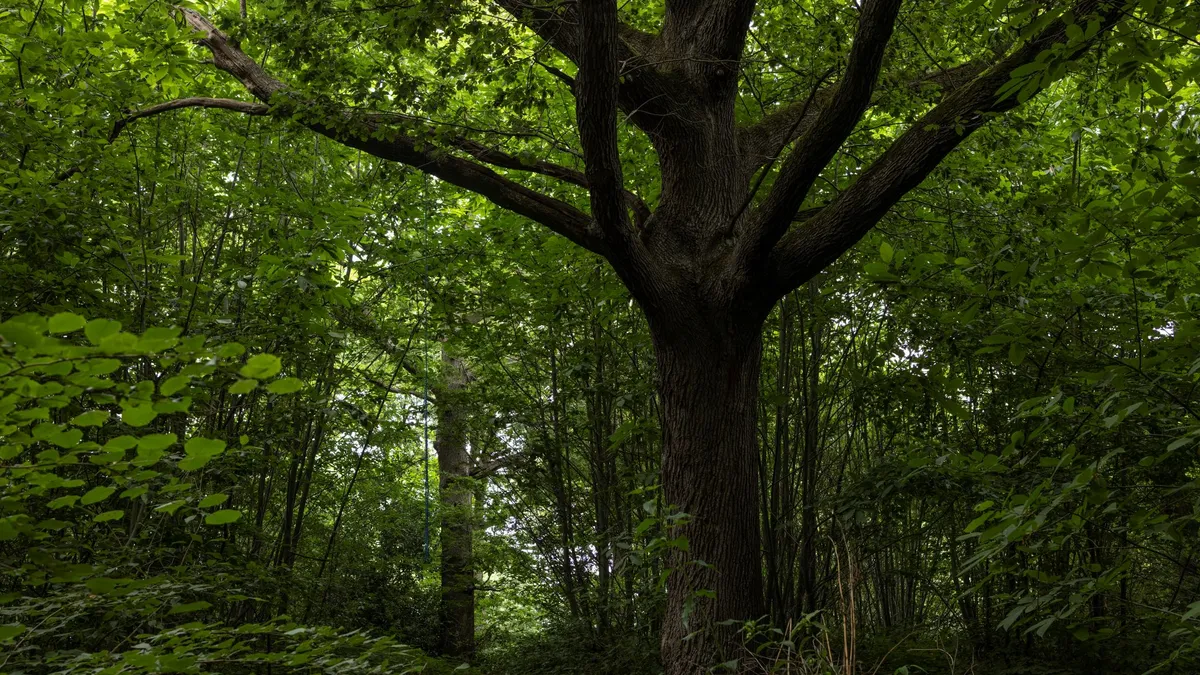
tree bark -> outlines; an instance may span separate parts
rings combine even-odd
[[[475,648],[475,614],[473,550],[473,486],[470,473],[471,465],[467,447],[466,416],[461,398],[468,380],[468,374],[460,360],[443,354],[443,384],[437,388],[435,401],[437,429],[435,446],[438,460],[440,499],[441,541],[441,592],[439,612],[441,627],[441,652],[446,655],[466,659],[472,658]]]
[[[670,531],[675,543],[669,555],[668,602],[661,643],[663,663],[667,675],[693,675],[737,656],[739,645],[735,626],[720,626],[719,621],[757,619],[764,613],[757,500],[757,464],[756,421],[761,352],[761,321],[705,316],[690,326],[651,325],[657,355],[663,438],[663,483],[669,510],[688,514],[683,524]]]

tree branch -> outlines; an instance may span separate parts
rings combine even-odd
[[[468,139],[456,138],[449,141],[451,145],[466,152],[476,159],[497,167],[534,173],[557,179],[589,190],[589,182],[585,173],[563,166],[541,160],[528,160],[479,143]],[[628,190],[623,190],[623,198],[627,207],[634,212],[637,225],[643,223],[650,214],[649,208],[640,197]]]
[[[844,74],[827,104],[823,107],[782,165],[771,191],[747,226],[747,230],[742,240],[742,258],[749,266],[757,266],[787,230],[813,183],[852,132],[870,103],[882,64],[885,51],[894,29],[902,0],[866,0],[862,7],[857,30]]]
[[[445,140],[447,144],[466,152],[476,159],[497,167],[534,173],[557,179],[586,189],[588,185],[584,173],[543,160],[527,160],[463,137],[453,137]],[[272,108],[265,104],[223,98],[189,97],[165,102],[147,107],[117,121],[108,139],[110,143],[115,140],[128,124],[134,121],[169,111],[192,107],[225,109],[252,115],[267,115]],[[633,192],[625,191],[624,198],[628,207],[633,210],[640,222],[649,215],[649,207]],[[386,123],[387,115],[366,114],[362,117]]]
[[[190,97],[177,99],[154,105],[135,112],[117,121],[108,138],[109,143],[114,141],[128,124],[136,120],[174,110],[191,107],[214,108],[231,110],[251,115],[265,115],[271,110],[268,105],[231,99],[202,97]]]
[[[847,189],[817,215],[781,239],[767,260],[774,293],[779,296],[804,283],[860,240],[903,195],[919,184],[962,141],[992,118],[1017,106],[1021,100],[1036,94],[1051,82],[1055,68],[1079,57],[1124,16],[1121,0],[1080,0],[1070,13],[1083,28],[1092,18],[1098,22],[1086,39],[1071,41],[1067,35],[1067,23],[1059,19],[972,82],[958,89],[914,124]],[[1011,83],[1015,69],[1037,62],[1047,62],[1047,68],[1034,72],[1023,95],[1010,91],[1006,97],[997,93]],[[1053,54],[1053,63],[1045,59]]]
[[[579,29],[580,40],[577,51],[579,69],[575,84],[577,124],[585,161],[586,184],[590,186],[590,197],[593,216],[608,239],[625,249],[629,246],[632,232],[624,205],[623,175],[617,141],[616,117],[618,101],[618,65],[617,60],[618,24],[616,0],[585,0],[579,3],[580,24]]]
[[[795,101],[765,116],[757,123],[739,128],[738,145],[743,159],[744,171],[752,173],[777,158],[789,144],[808,133],[821,111],[827,107],[835,90],[833,86],[817,89],[811,100]],[[986,70],[987,64],[981,60],[964,64],[932,73],[907,83],[915,91],[929,84],[937,85],[945,95],[952,92]]]
[[[586,214],[567,203],[537,192],[504,177],[483,165],[447,154],[423,142],[381,126],[379,115],[356,115],[342,109],[331,115],[302,114],[298,117],[301,124],[344,145],[358,149],[380,158],[403,163],[485,197],[500,207],[531,219],[566,237],[584,248],[607,257],[610,253],[609,243],[593,228],[592,219]],[[297,101],[287,95],[286,86],[272,76],[236,46],[206,18],[194,10],[177,7],[188,24],[204,36],[197,41],[212,53],[215,66],[239,79],[251,94],[264,103],[300,110],[315,108],[313,102]]]
[[[157,104],[135,112],[118,120],[106,139],[109,144],[113,143],[128,124],[138,119],[152,116],[164,112],[190,107],[198,107],[227,109],[253,115],[266,115],[269,111],[269,106],[232,99],[200,97],[190,97]],[[53,188],[77,174],[81,173],[95,163],[96,158],[91,158],[75,165],[57,175],[49,186]]]

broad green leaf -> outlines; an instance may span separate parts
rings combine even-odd
[[[71,423],[76,426],[87,427],[99,426],[106,422],[110,416],[110,412],[106,410],[92,410],[78,415],[71,419]]]
[[[198,504],[199,508],[208,508],[222,504],[228,499],[228,495],[221,493],[210,495],[201,500]]]
[[[221,525],[235,522],[242,517],[242,513],[237,510],[225,509],[227,510],[220,510],[210,514],[205,517],[205,523],[211,525]]]
[[[267,386],[267,390],[273,394],[288,394],[296,392],[302,389],[304,385],[303,381],[298,378],[292,377],[287,377],[272,382]]]
[[[156,418],[158,414],[150,404],[139,404],[128,407],[122,411],[122,421],[129,426],[138,427],[144,427]]]
[[[224,452],[226,445],[224,441],[194,437],[185,444],[186,457],[179,462],[179,468],[186,471],[193,471],[201,468],[217,456]]]
[[[173,433],[157,433],[147,435],[142,437],[137,440],[137,446],[139,450],[150,451],[163,450],[175,443],[178,437]]]
[[[79,495],[64,495],[50,501],[47,505],[48,509],[55,510],[73,505],[80,499]]]
[[[212,457],[220,454],[226,449],[226,444],[224,441],[199,437],[192,437],[185,443],[185,451],[190,456],[207,456]]]
[[[112,510],[100,514],[94,517],[93,521],[98,523],[101,522],[105,522],[119,519],[124,516],[124,510]]]
[[[53,316],[49,319],[48,332],[55,334],[60,334],[74,332],[84,327],[87,322],[81,317],[75,314],[68,312],[61,312]]]
[[[239,372],[244,378],[266,379],[274,376],[280,372],[281,368],[281,362],[278,357],[270,354],[259,354],[249,358],[245,366],[242,367]]]
[[[115,488],[106,486],[100,486],[92,489],[85,493],[80,500],[81,505],[88,505],[96,503],[106,499],[115,492]]]
[[[1020,365],[1024,360],[1027,352],[1027,348],[1022,342],[1015,341],[1010,344],[1008,357],[1013,366]]]
[[[85,335],[92,344],[96,345],[100,345],[105,339],[117,334],[120,330],[121,326],[120,322],[108,319],[93,319],[86,324],[85,331]]]
[[[189,385],[190,377],[182,375],[177,375],[164,380],[160,387],[160,393],[164,396],[171,396]]]
[[[173,605],[168,613],[172,615],[203,610],[211,607],[211,603],[204,601],[197,601],[189,603]]]
[[[241,379],[228,387],[228,391],[232,394],[245,394],[254,390],[258,385],[258,381],[254,379]]]

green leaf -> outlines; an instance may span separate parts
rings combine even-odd
[[[78,429],[61,430],[47,439],[55,445],[61,448],[71,448],[79,444],[82,438],[83,432]]]
[[[1036,61],[1024,64],[1014,69],[1009,75],[1015,79],[1024,77],[1037,72],[1045,70],[1049,65],[1043,61]]]
[[[100,426],[107,421],[110,416],[109,411],[103,410],[92,410],[78,415],[71,419],[71,424],[82,427],[91,427]]]
[[[268,392],[275,394],[288,394],[296,392],[303,388],[304,382],[298,378],[292,377],[287,377],[271,382],[267,387]]]
[[[158,434],[151,434],[141,437],[137,442],[138,450],[149,451],[163,450],[175,443],[178,437],[173,433],[160,433]]]
[[[19,624],[0,624],[0,642],[7,642],[11,641],[17,636],[23,633],[26,629],[26,627],[18,623]]]
[[[1191,443],[1195,440],[1195,437],[1189,435],[1176,439],[1166,446],[1168,452],[1174,451]]]
[[[188,440],[185,445],[185,451],[190,456],[203,456],[214,457],[222,453],[226,449],[226,444],[224,441],[199,437],[193,437]]]
[[[124,510],[112,510],[100,514],[94,517],[93,521],[98,523],[116,520],[122,518],[124,514]]]
[[[79,495],[64,495],[50,501],[47,505],[50,510],[55,510],[73,505],[77,501],[79,500]]]
[[[217,494],[209,495],[199,502],[198,506],[201,508],[208,508],[222,504],[228,499],[228,494],[219,493]]]
[[[159,505],[155,509],[155,511],[167,513],[172,515],[182,506],[187,502],[184,500],[176,500]]]
[[[184,447],[187,457],[179,462],[179,468],[186,471],[196,470],[203,467],[214,458],[224,452],[226,445],[224,441],[195,437],[188,440]]]
[[[992,512],[987,511],[969,523],[963,532],[969,533],[973,532],[981,526],[992,517]]]
[[[274,376],[280,372],[282,365],[279,358],[270,354],[259,354],[248,359],[246,365],[241,368],[240,373],[244,378],[266,379]]]
[[[106,486],[100,486],[92,489],[85,493],[80,500],[81,505],[88,505],[96,503],[106,499],[115,492],[115,488]]]
[[[15,319],[0,324],[0,338],[19,346],[30,347],[39,347],[44,340],[39,330]]]
[[[880,245],[880,254],[881,258],[885,263],[889,263],[892,261],[894,254],[894,250],[892,246],[886,242],[885,242]]]
[[[222,525],[235,522],[242,517],[242,513],[237,510],[227,509],[214,512],[205,517],[205,523],[211,525]]]
[[[203,610],[211,607],[211,603],[206,601],[196,601],[190,603],[174,605],[171,608],[168,613],[172,615]]]
[[[164,396],[170,396],[187,387],[190,381],[189,376],[180,375],[167,378],[160,386],[160,393]]]
[[[69,333],[83,328],[87,322],[81,317],[75,314],[68,312],[61,312],[53,316],[49,319],[48,332],[55,334]]]
[[[158,414],[150,404],[142,404],[132,406],[122,411],[122,421],[129,426],[137,427],[141,427],[145,426],[155,419]]]
[[[1027,352],[1027,348],[1024,344],[1015,341],[1010,344],[1008,357],[1011,363],[1015,366],[1020,365],[1025,358]]]
[[[116,334],[120,331],[121,323],[118,321],[107,319],[93,319],[86,324],[85,330],[85,334],[90,342],[95,345],[99,345],[104,339]]]
[[[230,394],[245,394],[254,390],[258,385],[258,381],[254,379],[242,379],[227,387]]]
[[[109,451],[123,451],[135,447],[138,443],[138,439],[130,435],[122,435],[109,440],[103,446],[104,450]]]

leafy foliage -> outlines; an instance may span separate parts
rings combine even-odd
[[[0,11],[0,594],[0,670],[7,672],[436,672],[460,666],[438,652],[442,518],[458,514],[472,530],[478,650],[471,663],[492,673],[654,673],[673,555],[690,550],[676,527],[688,517],[663,499],[654,349],[646,323],[618,278],[596,258],[451,185],[317,137],[298,124],[355,109],[388,110],[396,129],[438,142],[462,133],[524,159],[576,164],[566,58],[536,49],[523,32],[477,3],[268,2],[200,7],[309,104],[242,118],[228,110],[182,109],[115,126],[139,109],[187,95],[242,96],[241,85],[212,71],[188,29],[159,4],[20,1]],[[1140,1],[1099,50],[1070,66],[1045,59],[1018,70],[1003,92],[1028,104],[976,132],[852,251],[781,303],[764,328],[757,464],[768,616],[745,624],[732,668],[776,672],[1022,672],[1188,672],[1200,667],[1200,577],[1197,572],[1200,327],[1200,144],[1196,4]],[[985,49],[1002,49],[1046,21],[1039,2],[907,3],[877,100],[817,182],[805,207],[833,201],[941,92],[922,79]],[[846,59],[858,18],[846,2],[760,3],[743,62],[737,117],[747,123],[807,94]],[[464,415],[473,506],[451,515],[439,505],[438,408],[453,402]],[[625,124],[618,130],[627,183],[652,206],[662,187],[646,136]],[[588,199],[576,186],[500,169],[581,209]],[[457,398],[445,393],[443,363],[457,357],[471,374]],[[657,30],[657,2],[622,6],[627,24]]]

